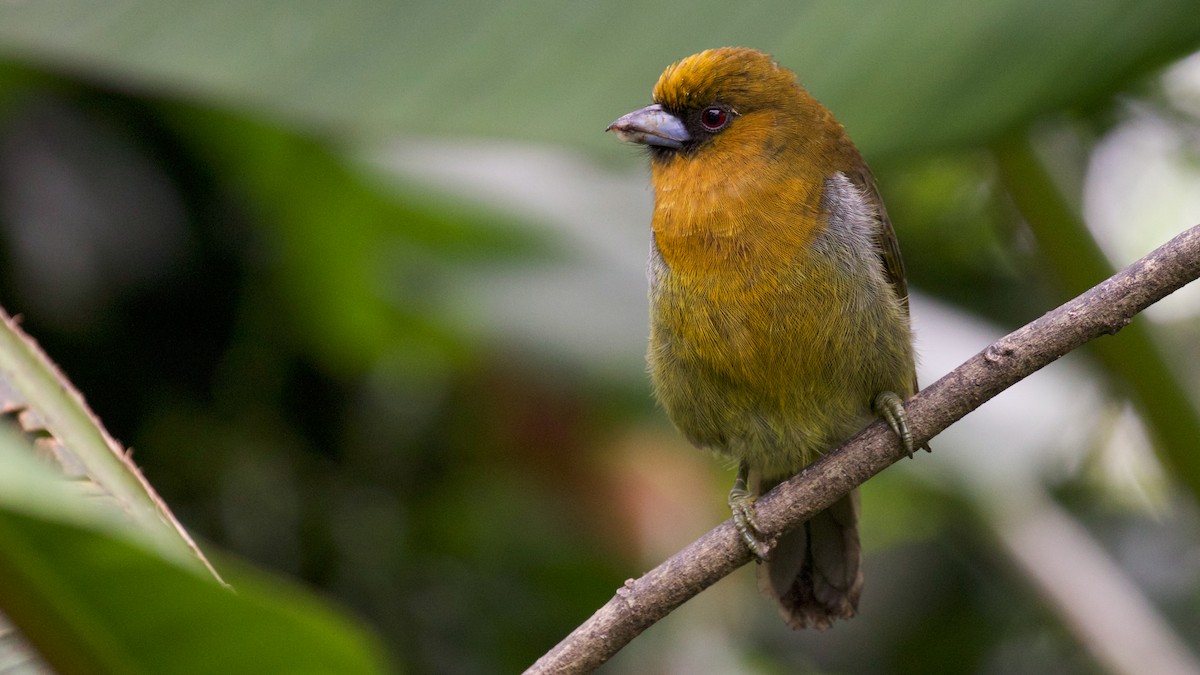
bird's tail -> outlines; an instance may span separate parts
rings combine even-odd
[[[793,629],[814,628],[823,630],[830,627],[835,619],[849,619],[855,615],[863,583],[863,577],[860,566],[861,554],[858,532],[859,498],[858,491],[854,490],[803,525],[781,536],[771,551],[769,560],[758,568],[759,589],[778,602],[781,615]]]

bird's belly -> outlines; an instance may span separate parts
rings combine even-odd
[[[689,308],[687,317],[669,309],[653,312],[648,362],[656,394],[676,426],[692,443],[745,462],[768,478],[791,475],[855,433],[872,419],[871,402],[880,389],[860,346],[838,344],[839,336],[854,335],[853,327],[836,325],[846,319],[836,312],[815,310],[810,317],[801,306],[789,301],[790,312],[763,311],[763,304],[742,312],[731,312],[726,301],[709,306],[700,298],[691,297],[683,304]],[[823,322],[818,330],[813,327],[818,320]]]

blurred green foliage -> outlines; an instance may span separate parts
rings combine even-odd
[[[361,151],[402,136],[485,145],[493,138],[566,148],[605,170],[631,172],[641,160],[599,133],[611,119],[643,103],[665,64],[705,47],[740,43],[770,50],[840,117],[878,171],[915,288],[1002,326],[1019,326],[1063,299],[1049,264],[998,180],[989,144],[1038,120],[1080,120],[1101,135],[1117,118],[1115,96],[1145,94],[1159,68],[1200,46],[1194,0],[1068,2],[998,1],[876,2],[646,4],[642,2],[503,3],[40,2],[0,4],[0,298],[64,369],[189,528],[206,542],[297,579],[349,607],[378,630],[400,666],[415,672],[513,672],[527,665],[650,563],[636,508],[637,485],[615,451],[661,426],[636,362],[619,378],[597,377],[594,363],[569,361],[544,345],[564,339],[530,324],[527,336],[497,338],[462,301],[460,279],[521,276],[548,263],[575,264],[564,239],[485,191],[436,191],[410,177],[390,176]],[[743,666],[763,672],[1092,672],[1097,668],[982,532],[973,503],[962,495],[888,472],[867,489],[868,594],[861,617],[824,635],[790,635],[763,602],[724,622]],[[1085,475],[1049,477],[1116,555],[1145,520],[1099,505]],[[1200,584],[1139,579],[1165,613],[1183,618],[1200,606]],[[1182,498],[1151,543],[1183,541],[1195,508]],[[598,283],[591,293],[554,309],[571,322],[585,322],[609,288]],[[684,492],[720,506],[725,477],[713,475],[684,484]],[[631,657],[611,669],[643,672],[651,667]],[[1175,624],[1194,648],[1200,636],[1182,619]],[[664,660],[670,632],[649,634]]]
[[[56,673],[134,672],[221,672],[228,673],[305,672],[384,673],[387,659],[375,639],[343,615],[294,586],[231,562],[222,565],[238,591],[222,587],[200,566],[166,549],[154,528],[128,519],[103,491],[85,481],[64,481],[59,471],[38,460],[13,432],[0,431],[0,528],[0,594],[5,614],[46,656]],[[38,672],[23,651],[14,653],[11,640],[0,641],[6,672]]]

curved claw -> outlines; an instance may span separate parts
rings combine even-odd
[[[902,404],[902,400],[895,392],[885,391],[877,395],[873,403],[873,407],[876,413],[884,419],[899,438],[909,458],[914,456],[914,446],[912,436],[908,427],[906,414]]]
[[[747,493],[736,494],[731,491],[729,502],[734,523],[749,551],[757,558],[762,561],[767,561],[769,553],[769,543],[763,536],[756,523],[755,498]]]
[[[757,523],[755,504],[755,497],[747,490],[748,467],[743,464],[739,469],[734,485],[730,492],[728,500],[734,523],[749,551],[760,561],[766,561],[769,555],[770,543],[763,535]]]

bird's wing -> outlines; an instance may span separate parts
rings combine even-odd
[[[907,311],[908,307],[908,292],[904,265],[899,247],[899,243],[873,176],[867,169],[863,167],[862,171],[851,173],[850,179],[876,207],[877,219],[875,235],[881,256],[881,261],[887,278]]]
[[[885,275],[902,303],[905,313],[909,314],[909,297],[905,270],[899,247],[899,243],[873,176],[865,167],[860,171],[850,176],[851,180],[877,207],[877,226],[875,232]],[[900,392],[906,396],[910,396],[918,391],[919,387],[914,363],[912,375],[912,391]],[[929,450],[928,443],[922,448]]]

